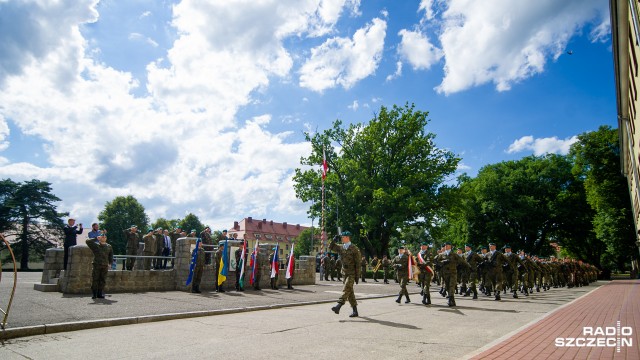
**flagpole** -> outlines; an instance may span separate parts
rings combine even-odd
[[[321,231],[322,249],[324,253],[326,247],[326,243],[325,220],[325,188],[326,166],[326,162],[325,149],[323,145],[323,165],[322,188],[322,203],[321,208],[322,206],[321,213]]]

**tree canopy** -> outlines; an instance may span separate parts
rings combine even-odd
[[[106,229],[110,244],[112,245],[115,254],[124,254],[126,250],[126,240],[124,236],[123,230],[127,229],[132,225],[136,225],[143,234],[146,233],[149,226],[149,219],[145,212],[145,208],[138,201],[134,196],[118,196],[111,201],[106,203],[105,208],[99,213],[98,218],[102,228]]]
[[[56,238],[60,238],[63,225],[62,217],[68,215],[67,213],[58,213],[55,204],[61,200],[51,192],[51,183],[34,179],[20,183],[15,182],[10,179],[0,180],[0,232],[8,232],[8,235],[16,235],[12,248],[20,259],[20,270],[27,270],[30,254],[42,257],[46,249],[56,245]]]
[[[321,169],[324,150],[330,170],[326,179],[326,228],[335,235],[338,227],[350,230],[354,235],[354,241],[361,244],[368,255],[387,254],[391,237],[405,224],[429,222],[441,208],[439,191],[447,177],[454,172],[460,159],[451,152],[437,147],[434,142],[435,134],[426,131],[428,113],[414,109],[413,104],[402,107],[394,106],[391,110],[383,106],[370,122],[363,124],[352,124],[344,128],[341,120],[335,120],[332,128],[312,135],[307,132],[306,137],[313,149],[310,155],[301,159],[301,163],[306,169],[296,169],[294,180],[297,197],[306,202],[313,201],[310,213],[317,218],[321,212]]]

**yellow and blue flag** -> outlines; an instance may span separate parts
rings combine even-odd
[[[222,284],[226,279],[228,274],[229,262],[228,244],[228,240],[225,240],[225,244],[223,249],[223,253],[221,257],[221,262],[218,276],[218,280],[217,284],[218,286]]]

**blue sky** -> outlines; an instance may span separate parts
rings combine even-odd
[[[474,176],[483,165],[535,154],[565,153],[578,134],[606,125],[617,126],[608,3],[600,0],[531,1],[485,0],[362,1],[358,0],[163,1],[149,0],[127,1],[64,0],[39,1],[0,1],[0,161],[0,177],[21,180],[36,178],[52,182],[55,193],[63,199],[59,207],[86,223],[94,221],[106,202],[119,195],[133,195],[144,205],[150,217],[180,218],[190,211],[215,228],[226,228],[245,216],[309,225],[305,205],[295,198],[291,178],[300,158],[310,151],[302,133],[329,128],[332,121],[367,122],[380,107],[409,102],[431,115],[427,130],[436,133],[436,144],[463,157],[459,170]]]

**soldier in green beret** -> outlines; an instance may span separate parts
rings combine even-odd
[[[417,256],[417,266],[420,271],[419,275],[419,279],[421,286],[421,293],[423,297],[422,302],[423,304],[427,305],[431,304],[430,291],[430,284],[432,280],[434,274],[433,267],[433,261],[434,255],[429,246],[425,241],[421,245],[421,249]]]
[[[339,254],[342,259],[342,267],[341,271],[344,276],[344,282],[343,293],[338,302],[332,309],[337,314],[339,314],[340,309],[348,300],[352,308],[353,312],[348,317],[358,317],[357,303],[355,298],[355,294],[353,289],[354,283],[358,284],[359,278],[361,255],[360,251],[356,245],[352,244],[350,240],[351,234],[349,231],[344,231],[341,236],[342,245],[337,244],[337,237],[334,237],[334,241],[330,245],[330,250]]]
[[[457,277],[457,266],[463,264],[464,259],[457,254],[451,251],[451,243],[446,242],[443,251],[436,257],[436,266],[442,274],[443,285],[448,299],[448,306],[456,306],[454,295],[455,293]]]
[[[90,248],[94,255],[92,277],[92,283],[91,287],[93,295],[92,298],[105,298],[104,289],[106,282],[106,277],[110,266],[113,261],[113,250],[110,244],[108,244],[106,235],[100,233],[97,238],[91,238],[86,240],[86,244]]]
[[[140,235],[138,232],[137,226],[135,224],[130,226],[130,228],[124,230],[125,238],[127,242],[126,255],[131,256],[136,256],[138,251],[138,246],[140,239]],[[129,271],[133,269],[136,259],[135,257],[127,258],[126,265],[126,269]]]
[[[205,254],[202,241],[197,241],[198,247],[196,257],[196,263],[194,269],[191,293],[201,293],[200,286],[201,281],[204,267],[205,263]],[[194,248],[194,253],[196,250]],[[192,255],[193,258],[193,252]]]
[[[396,272],[396,276],[400,284],[401,289],[396,300],[397,303],[400,303],[403,295],[406,297],[405,303],[410,303],[410,300],[407,288],[406,288],[409,278],[409,257],[404,246],[400,246],[398,250],[399,254],[394,258],[393,263]]]
[[[143,256],[154,256],[156,249],[156,240],[153,233],[155,231],[151,228],[149,228],[147,234],[143,236],[144,246],[143,252]],[[144,258],[144,270],[150,270],[152,263],[152,258]]]

